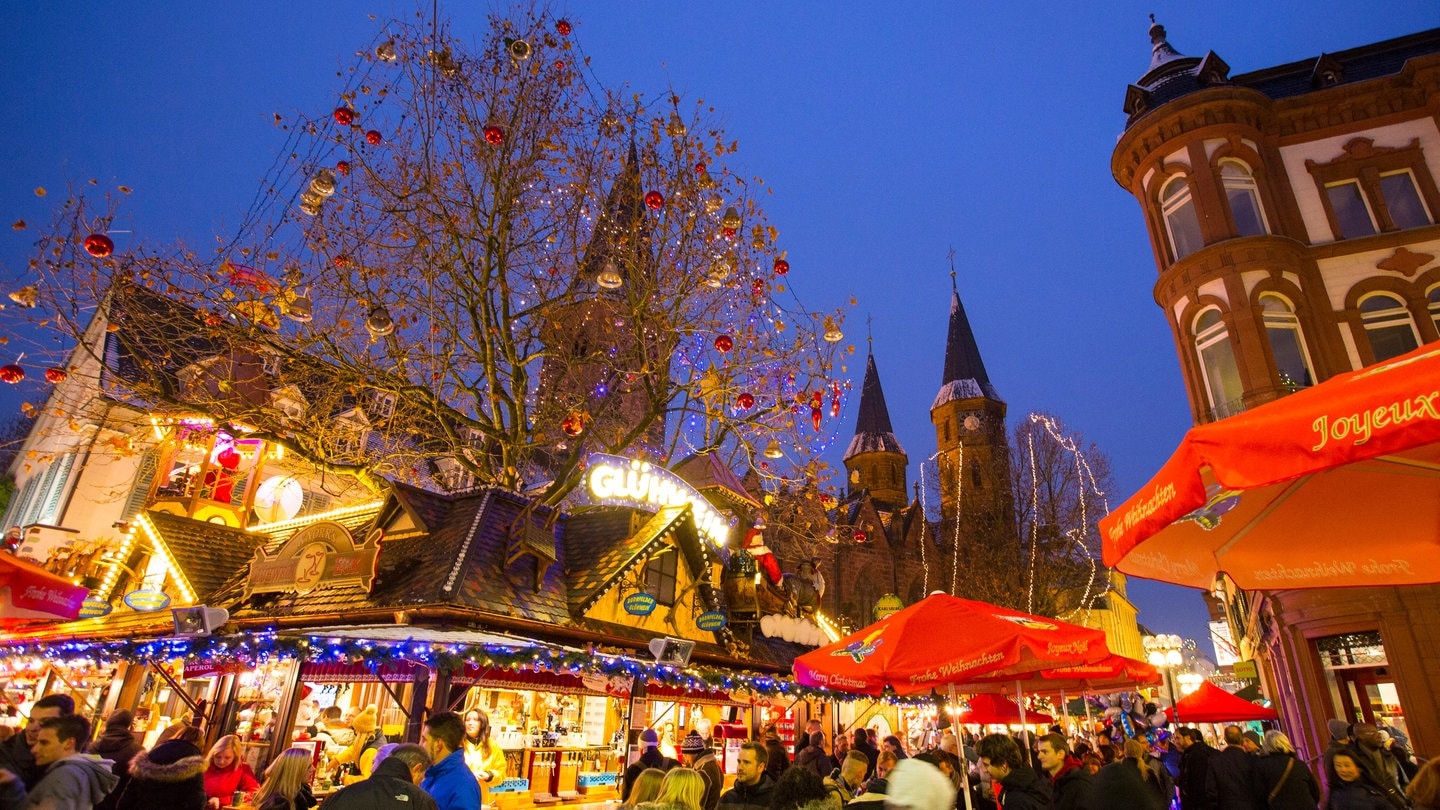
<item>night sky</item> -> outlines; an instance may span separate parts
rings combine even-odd
[[[820,2],[685,3],[618,0],[554,5],[571,20],[594,81],[660,99],[667,90],[711,103],[741,150],[726,163],[743,175],[763,177],[773,193],[762,201],[788,252],[792,281],[812,308],[824,309],[858,298],[845,332],[858,351],[848,370],[856,385],[828,456],[836,465],[852,432],[870,317],[874,350],[897,435],[911,457],[910,480],[936,447],[927,409],[941,381],[952,249],[958,285],[992,381],[1015,421],[1033,410],[1050,411],[1109,454],[1115,469],[1117,506],[1159,467],[1191,422],[1170,331],[1151,294],[1157,272],[1138,205],[1109,175],[1111,151],[1124,126],[1124,88],[1148,70],[1148,14],[1154,12],[1180,54],[1199,56],[1212,49],[1238,74],[1423,30],[1438,24],[1433,2],[1102,3]],[[344,70],[386,17],[414,14],[419,6],[407,2],[63,3],[10,1],[0,6],[0,218],[31,222],[29,231],[0,230],[0,270],[7,292],[22,283],[31,243],[69,186],[132,187],[115,229],[117,249],[182,241],[202,250],[240,223],[285,139],[273,116],[322,115],[336,104]],[[1195,591],[1132,581],[1131,594],[1150,628],[1206,640],[1205,611]],[[459,38],[479,42],[491,3],[465,2],[442,6]],[[30,390],[0,391],[0,415],[12,413]]]

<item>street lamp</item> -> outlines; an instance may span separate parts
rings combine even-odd
[[[1172,704],[1176,725],[1181,724],[1178,708],[1177,694],[1174,683],[1174,669],[1182,665],[1182,639],[1176,634],[1160,634],[1152,636],[1145,636],[1142,641],[1149,663],[1164,672],[1167,690]]]

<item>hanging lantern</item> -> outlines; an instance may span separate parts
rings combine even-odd
[[[729,352],[733,349],[734,343],[733,338],[728,334],[721,334],[715,338],[714,345],[717,350],[723,353]]]
[[[744,411],[754,407],[755,399],[752,393],[746,392],[742,392],[737,397],[737,406]]]
[[[498,146],[503,144],[505,138],[503,129],[497,125],[490,124],[483,127],[483,135],[486,143],[492,146]]]
[[[68,373],[65,369],[58,367],[52,367],[45,370],[45,377],[48,382],[54,384],[58,384],[64,382],[68,377]]]
[[[286,314],[290,319],[299,323],[309,323],[313,317],[313,304],[308,287],[296,296],[286,305]]]
[[[375,52],[376,57],[382,61],[387,62],[392,62],[396,61],[397,57],[396,49],[392,40],[387,40],[376,47]]]
[[[671,137],[678,138],[683,137],[687,132],[687,128],[677,112],[671,112],[667,126],[667,132]]]
[[[349,162],[344,160],[341,160],[337,162],[335,169],[343,176],[348,176],[351,169]]]
[[[777,440],[772,439],[767,445],[763,452],[764,457],[771,459],[779,459],[783,457],[783,452]]]
[[[645,206],[653,210],[657,210],[662,208],[664,204],[664,196],[658,191],[653,190],[646,193],[644,197]]]
[[[818,432],[821,428],[822,420],[822,411],[820,407],[811,407],[811,418],[814,430]]]
[[[84,249],[91,255],[98,258],[104,258],[110,256],[113,252],[114,247],[113,242],[108,236],[102,233],[95,233],[86,237],[83,242]]]
[[[336,187],[336,183],[334,175],[327,169],[320,169],[312,179],[310,183],[310,190],[321,197],[326,198],[333,195]]]
[[[341,126],[350,126],[353,122],[355,117],[354,112],[351,108],[345,106],[341,106],[334,109],[333,116],[335,122]]]
[[[776,258],[773,267],[775,274],[782,276],[788,274],[790,266],[787,260],[782,258]]]
[[[563,18],[556,21],[555,29],[561,36],[568,36],[572,31],[572,24],[566,19]]]
[[[522,39],[509,39],[507,42],[507,51],[512,58],[518,61],[528,60],[532,54],[532,49],[529,43]]]
[[[752,227],[752,247],[757,250],[762,250],[766,246],[765,233],[763,228],[758,223]]]
[[[561,429],[567,436],[574,437],[578,436],[585,430],[586,416],[582,412],[576,411],[572,411],[564,417],[561,423]]]
[[[366,141],[371,145],[379,145],[382,141],[381,133],[376,130],[368,130],[365,136]]]
[[[722,233],[726,239],[733,239],[742,223],[741,216],[735,207],[732,206],[727,208],[721,219]]]
[[[324,198],[318,194],[308,189],[301,194],[300,210],[307,215],[314,216],[318,214]]]
[[[596,280],[597,285],[605,289],[610,290],[617,289],[623,286],[624,280],[616,263],[612,260],[607,260],[602,269],[597,275]]]
[[[384,337],[393,333],[395,328],[395,322],[386,308],[378,304],[370,310],[365,325],[373,338]]]
[[[824,320],[824,328],[823,339],[828,342],[834,343],[843,340],[843,334],[830,316],[827,316]]]
[[[24,380],[25,376],[24,369],[17,363],[12,363],[0,367],[0,381],[10,384],[16,384]]]
[[[729,277],[734,266],[734,258],[728,254],[714,260],[711,265],[709,274],[706,279],[706,284],[711,287],[720,288]]]

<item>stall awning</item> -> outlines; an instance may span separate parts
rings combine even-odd
[[[53,622],[76,619],[89,591],[39,566],[8,553],[0,553],[0,627],[11,628],[31,622]]]
[[[713,691],[650,683],[646,687],[646,696],[651,699],[675,701],[685,703],[698,703],[720,705],[748,705],[748,699],[740,700],[733,697],[726,691],[718,690]]]
[[[627,697],[630,692],[628,679],[566,673],[558,673],[542,670],[514,670],[503,668],[468,665],[452,675],[451,683],[458,686],[479,686],[483,688],[542,691],[573,694],[585,694]]]
[[[387,683],[409,683],[414,680],[417,670],[429,670],[424,664],[408,661],[392,661],[374,668],[366,664],[306,662],[301,664],[300,677],[301,682],[322,683],[353,683],[381,681]]]

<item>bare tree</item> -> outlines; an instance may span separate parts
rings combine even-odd
[[[283,447],[323,470],[378,488],[384,478],[418,480],[433,473],[454,484],[487,484],[532,492],[541,503],[557,504],[576,486],[587,453],[628,451],[661,465],[707,451],[771,477],[798,477],[816,464],[809,448],[841,398],[842,315],[808,310],[790,288],[786,253],[756,200],[762,181],[733,174],[723,163],[737,149],[702,102],[595,88],[568,21],[540,7],[493,20],[479,50],[467,50],[440,19],[389,22],[349,70],[335,107],[304,121],[278,121],[290,158],[269,179],[238,233],[224,235],[211,255],[177,245],[116,250],[106,232],[119,203],[72,196],[37,243],[29,312],[48,329],[121,359],[123,370],[102,380],[111,397],[140,404],[135,413],[197,413]],[[87,344],[82,338],[96,306],[108,338]],[[83,359],[51,357],[56,367],[84,365]]]

